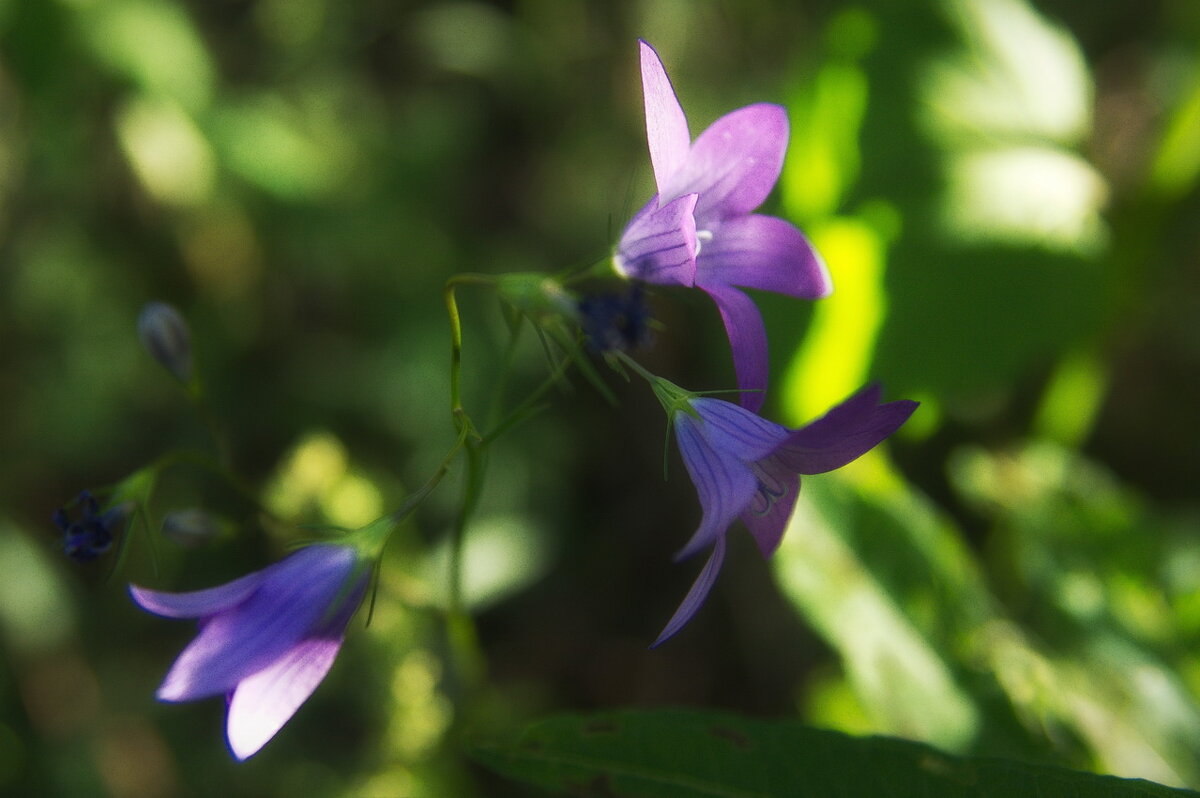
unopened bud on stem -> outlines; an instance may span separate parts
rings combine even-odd
[[[185,547],[192,547],[208,543],[221,535],[222,529],[220,522],[209,513],[199,508],[187,508],[167,513],[162,522],[162,532],[168,538]]]
[[[188,385],[192,376],[192,354],[189,328],[183,316],[171,305],[156,300],[145,305],[138,317],[137,326],[139,338],[144,348],[165,368],[182,383]]]

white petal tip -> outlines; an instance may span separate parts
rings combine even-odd
[[[232,755],[239,761],[244,761],[259,752],[275,735],[281,728],[272,728],[275,724],[264,724],[242,721],[235,721],[232,716],[227,722],[226,733],[227,744]]]
[[[157,701],[169,703],[176,703],[190,700],[190,697],[186,695],[183,685],[173,680],[163,681],[163,683],[154,694]]]

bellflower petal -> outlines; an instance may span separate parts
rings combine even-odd
[[[756,481],[748,468],[735,457],[714,448],[705,437],[700,423],[685,412],[678,412],[675,418],[677,441],[686,467],[697,489],[703,513],[701,524],[687,544],[674,556],[677,561],[688,557],[719,539],[753,496],[756,489]]]
[[[824,262],[800,230],[785,220],[763,215],[752,214],[729,219],[711,229],[712,239],[705,242],[697,261],[696,282],[699,286],[722,284],[769,291],[802,299],[817,299],[828,295],[833,287]]]
[[[696,215],[700,227],[725,219],[749,213],[762,204],[776,183],[781,171],[789,135],[786,113],[779,105],[759,103],[730,112],[713,123],[693,143],[686,159],[660,191],[662,197],[671,198],[688,193],[699,193]]]
[[[912,415],[919,403],[909,400],[900,400],[878,405],[881,387],[873,384],[834,408],[820,418],[790,434],[774,455],[784,467],[801,474],[817,474],[840,468],[868,451],[892,434]]]
[[[159,616],[179,619],[208,617],[239,604],[257,590],[267,576],[269,569],[247,575],[220,586],[202,590],[180,593],[157,591],[130,585],[130,592],[133,599],[143,610]]]
[[[324,544],[303,548],[280,562],[216,588],[175,595],[131,586],[131,596],[145,610],[169,617],[199,619],[200,631],[174,662],[156,695],[162,701],[185,701],[223,694],[231,696],[228,734],[231,748],[239,759],[251,755],[277,732],[324,677],[338,650],[348,622],[364,596],[369,575],[356,548],[344,545]]]
[[[655,197],[633,218],[623,234],[619,250],[614,262],[618,270],[625,276],[645,282],[691,286],[695,281],[697,238],[693,212],[698,195],[690,194],[678,198],[659,208]]]
[[[720,571],[726,551],[726,543],[724,535],[716,539],[712,552],[704,567],[682,602],[651,647],[657,647],[675,634],[689,622],[705,601]]]
[[[305,640],[294,646],[266,668],[239,682],[233,690],[228,703],[226,733],[230,749],[240,761],[256,753],[273,737],[311,695],[330,669],[342,644],[342,638]]]
[[[723,400],[701,397],[690,400],[690,404],[705,424],[705,439],[716,450],[729,453],[743,462],[752,462],[768,456],[790,434],[786,428]]]
[[[783,220],[751,214],[769,196],[781,172],[790,129],[784,108],[767,102],[746,106],[722,116],[690,143],[687,121],[659,56],[644,40],[640,44],[643,92],[649,147],[658,193],[626,226],[614,256],[615,270],[626,278],[654,283],[702,288],[716,301],[730,338],[738,384],[744,391],[765,392],[769,375],[766,330],[751,300],[732,286],[763,289],[801,298],[817,298],[830,293],[830,279],[821,261],[800,231]],[[756,411],[765,400],[761,393],[746,393],[742,405]],[[695,195],[688,220],[674,202]]]
[[[657,52],[645,40],[639,40],[643,92],[648,144],[657,186],[660,193],[672,174],[678,170],[687,157],[691,144],[691,139],[685,115]]]
[[[187,701],[225,693],[240,681],[268,665],[302,639],[321,619],[341,591],[355,564],[354,550],[343,547],[311,546],[298,552],[271,571],[256,590],[242,602],[211,617],[174,663],[157,694],[163,701]]]
[[[703,286],[703,288],[716,303],[726,330],[730,344],[738,386],[742,393],[740,399],[741,405],[751,411],[758,411],[764,403],[769,374],[768,355],[768,344],[765,326],[760,313],[753,301],[738,289],[723,285]]]
[[[674,411],[674,422],[679,448],[698,493],[703,513],[701,525],[680,554],[684,557],[709,544],[715,548],[708,564],[654,645],[672,636],[694,615],[711,588],[724,555],[725,536],[735,517],[743,520],[765,558],[776,550],[786,529],[800,489],[800,475],[829,470],[845,464],[874,447],[903,424],[917,407],[917,403],[904,400],[880,404],[881,388],[870,385],[811,424],[794,431],[764,419],[744,407],[721,400],[694,396],[684,399],[691,408]]]

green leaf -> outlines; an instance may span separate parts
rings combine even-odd
[[[516,780],[566,794],[596,796],[713,796],[723,798],[819,798],[863,796],[894,798],[972,798],[1026,796],[1030,798],[1146,798],[1199,795],[1147,782],[1071,771],[1063,768],[995,759],[956,757],[919,743],[884,737],[856,738],[837,732],[808,728],[796,721],[757,720],[726,713],[689,710],[658,710],[558,716],[533,723],[514,740],[476,743],[472,755],[487,767]]]

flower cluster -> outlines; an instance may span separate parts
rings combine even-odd
[[[716,302],[728,335],[741,396],[739,404],[696,396],[658,377],[650,379],[674,426],[683,461],[697,489],[702,509],[702,523],[675,559],[683,559],[711,547],[707,564],[653,645],[664,643],[692,618],[707,597],[724,561],[727,529],[738,519],[748,528],[765,557],[778,547],[799,491],[801,476],[834,470],[861,456],[896,431],[917,408],[912,400],[880,404],[881,388],[869,386],[807,426],[791,430],[759,416],[768,382],[767,336],[760,312],[739,286],[815,300],[833,289],[825,265],[801,232],[785,220],[754,213],[778,181],[789,136],[785,111],[777,105],[755,104],[724,115],[692,142],[684,114],[657,52],[643,40],[640,46],[647,138],[658,193],[629,221],[613,260],[619,274],[636,281],[698,287]]]
[[[767,334],[761,314],[744,289],[764,290],[802,299],[820,299],[833,289],[825,265],[803,234],[786,220],[756,213],[779,179],[788,140],[788,120],[781,106],[757,103],[722,116],[693,140],[685,116],[658,54],[643,40],[640,55],[648,144],[657,192],[624,227],[611,261],[623,289],[577,297],[565,283],[544,275],[455,275],[443,294],[451,324],[450,395],[457,440],[433,476],[396,511],[336,541],[310,545],[265,568],[216,587],[177,594],[130,585],[131,598],[143,610],[162,617],[197,620],[200,630],[173,663],[156,694],[161,701],[178,702],[226,696],[228,746],[239,761],[257,753],[297,711],[328,673],[340,649],[348,624],[367,592],[370,572],[393,529],[433,490],[459,454],[468,455],[467,494],[451,543],[452,558],[461,555],[466,518],[475,502],[487,444],[529,414],[566,365],[576,364],[601,390],[608,391],[584,351],[589,350],[619,369],[625,364],[646,378],[665,408],[687,470],[698,491],[701,523],[676,559],[710,551],[706,565],[654,645],[674,636],[696,613],[709,594],[724,561],[727,530],[740,520],[766,557],[778,548],[799,493],[801,477],[837,469],[870,450],[898,429],[916,409],[915,401],[881,402],[881,388],[870,385],[808,425],[793,430],[760,416],[768,386]],[[454,293],[462,285],[484,285],[496,290],[514,327],[528,319],[546,342],[560,346],[561,361],[545,384],[484,432],[464,409],[460,387],[462,333]],[[714,301],[728,336],[739,395],[738,403],[700,396],[646,371],[627,352],[649,342],[652,321],[646,303],[646,284],[698,288]],[[165,303],[150,303],[137,321],[139,336],[150,355],[173,375],[193,402],[201,403],[203,386],[193,362],[190,332],[181,314]],[[106,511],[86,492],[79,497],[83,517],[72,522],[61,509],[55,516],[69,557],[92,560],[112,547],[117,509]],[[162,533],[183,546],[201,545],[221,535],[221,525],[198,507],[166,514]],[[160,463],[129,480],[127,492],[146,506]],[[449,607],[458,612],[460,563],[452,563]],[[223,436],[215,429],[216,448],[225,454]]]

